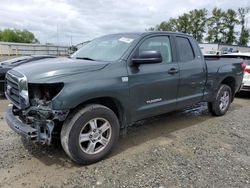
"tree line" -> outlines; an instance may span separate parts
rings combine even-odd
[[[169,20],[161,22],[160,24],[145,30],[154,31],[168,31],[181,32],[186,33],[191,35],[199,42],[206,41],[212,43],[217,43],[234,44],[246,46],[250,38],[250,30],[247,26],[247,15],[250,10],[249,6],[245,8],[239,8],[236,10],[231,9],[223,10],[219,8],[214,8],[209,15],[207,9],[195,9],[181,15],[176,18],[170,18]]]
[[[31,32],[27,30],[10,29],[4,29],[2,32],[0,29],[0,41],[6,42],[10,42],[25,43],[39,43],[38,39],[36,39],[34,34]]]

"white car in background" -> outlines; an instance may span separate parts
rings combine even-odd
[[[250,52],[246,53],[240,52],[238,53],[233,53],[222,55],[222,57],[239,58],[241,58],[246,65],[245,72],[243,80],[243,86],[241,90],[242,91],[250,91]]]

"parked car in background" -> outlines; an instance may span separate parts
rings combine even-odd
[[[29,56],[22,56],[14,58],[0,62],[0,95],[3,95],[4,93],[5,76],[7,71],[13,68],[22,64],[43,59],[51,58],[55,58],[57,56],[45,55],[33,55]]]
[[[44,144],[51,144],[52,139],[60,136],[62,145],[65,151],[71,159],[80,164],[89,164],[103,159],[111,150],[117,142],[120,130],[126,132],[128,126],[140,120],[191,106],[201,101],[208,102],[209,109],[212,114],[218,116],[224,115],[233,101],[235,93],[240,89],[244,73],[241,60],[224,58],[205,60],[195,39],[187,34],[168,32],[145,32],[143,33],[123,33],[104,36],[93,40],[81,48],[69,58],[53,59],[19,66],[9,71],[6,76],[7,83],[6,96],[12,104],[7,108],[5,119],[10,127],[19,134],[32,140]]]
[[[210,50],[212,51],[206,51],[205,54],[202,55],[218,55],[222,53],[220,51],[216,51]]]
[[[85,41],[78,44],[74,45],[73,45],[69,47],[68,52],[70,55],[77,51],[78,50],[82,47],[89,43],[91,41]]]
[[[223,55],[220,57],[229,58],[238,58],[242,59],[245,64],[246,65],[245,70],[243,81],[243,88],[242,86],[241,91],[250,91],[250,53],[244,53],[240,52],[238,53],[234,53]]]

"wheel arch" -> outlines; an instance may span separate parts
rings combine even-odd
[[[120,128],[124,128],[122,127],[126,126],[127,121],[126,114],[124,107],[121,102],[117,99],[112,97],[99,97],[95,98],[89,99],[81,103],[74,108],[70,110],[73,111],[76,109],[84,108],[86,106],[92,104],[99,104],[109,108],[110,109],[115,113],[118,119],[120,124]]]

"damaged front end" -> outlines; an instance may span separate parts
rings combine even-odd
[[[60,129],[62,124],[66,118],[70,110],[56,110],[52,109],[52,101],[55,96],[61,91],[63,87],[63,83],[43,84],[28,84],[24,76],[16,73],[17,72],[9,72],[6,77],[7,81],[6,86],[6,97],[14,104],[9,107],[6,113],[6,120],[10,127],[18,133],[26,137],[43,144],[51,144],[53,134],[55,129]]]

